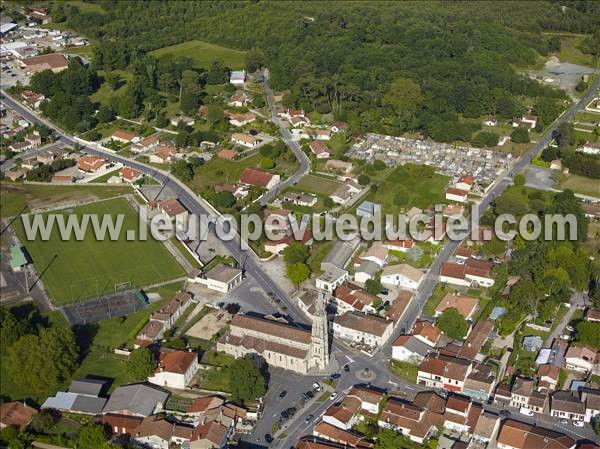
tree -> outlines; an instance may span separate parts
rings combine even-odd
[[[99,123],[106,123],[111,121],[114,120],[115,116],[114,112],[109,107],[102,105],[101,105],[98,110],[96,117]]]
[[[257,47],[254,47],[246,52],[245,59],[245,66],[248,72],[252,73],[259,69],[264,65],[265,61],[265,57],[263,52]]]
[[[76,366],[79,350],[75,341],[75,336],[70,328],[57,327],[49,329],[42,329],[39,335],[28,334],[22,337],[8,349],[5,364],[9,374],[18,385],[36,392],[42,392],[58,388],[58,385],[69,378]]]
[[[260,167],[263,169],[271,169],[275,167],[275,165],[274,161],[270,158],[264,157],[266,158],[261,158],[260,163]]]
[[[263,396],[266,392],[266,384],[264,376],[256,364],[255,360],[249,354],[243,357],[236,359],[229,368],[230,382],[233,398],[242,402],[249,400],[253,401]]]
[[[572,146],[576,144],[576,137],[575,133],[574,126],[571,122],[562,122],[558,127],[556,131],[555,136],[556,141],[560,148],[568,147]]]
[[[371,181],[371,179],[368,175],[364,174],[362,174],[358,176],[358,183],[364,186],[368,185]]]
[[[472,143],[477,146],[482,147],[492,147],[498,145],[499,139],[498,134],[491,132],[482,131],[477,133],[473,139],[472,138]]]
[[[155,365],[152,354],[148,348],[144,347],[137,348],[131,353],[127,362],[127,371],[131,380],[136,381],[140,381],[144,380],[154,371]]]
[[[551,53],[557,53],[559,52],[561,48],[561,44],[560,37],[556,35],[554,35],[549,38],[548,43],[548,51]]]
[[[30,331],[29,326],[23,320],[17,319],[9,309],[2,307],[0,310],[0,346],[3,348],[8,348],[22,337]]]
[[[436,324],[449,338],[456,339],[461,339],[466,336],[468,329],[467,323],[463,316],[454,308],[449,308],[444,311],[437,320]]]
[[[583,344],[588,345],[596,349],[596,350],[600,350],[600,323],[587,321],[583,321],[576,325],[576,338],[578,342]]]
[[[215,194],[212,199],[213,205],[218,209],[224,209],[229,208],[235,206],[236,200],[234,196],[231,192],[227,191],[223,191]]]
[[[323,203],[326,208],[329,209],[333,208],[335,205],[335,204],[332,198],[328,196],[324,198]]]
[[[413,129],[416,125],[416,112],[419,105],[423,102],[424,98],[421,92],[420,86],[412,80],[407,78],[399,78],[392,83],[388,92],[383,98],[383,104],[392,108],[397,115],[399,127],[403,130]]]
[[[294,242],[289,245],[283,250],[283,255],[286,265],[291,265],[299,263],[306,263],[310,254],[309,250],[307,246],[299,242]]]
[[[300,283],[304,281],[309,278],[310,272],[309,268],[306,264],[302,263],[297,263],[286,266],[286,275],[290,281],[294,283],[298,287]]]
[[[380,292],[381,294],[382,286],[379,278],[375,278],[373,279],[368,279],[365,283],[365,287],[368,292],[377,296]]]
[[[181,85],[180,108],[186,114],[191,115],[195,113],[200,103],[200,92],[199,75],[196,71],[190,70],[185,70],[182,74]]]
[[[33,416],[30,426],[37,433],[42,433],[49,434],[53,426],[57,423],[60,418],[60,411],[53,409],[41,409],[40,412]]]
[[[511,141],[515,143],[528,143],[530,142],[530,138],[528,130],[524,128],[516,128],[511,134]]]
[[[526,178],[524,174],[520,173],[518,173],[514,178],[514,184],[517,186],[524,186],[526,181]]]

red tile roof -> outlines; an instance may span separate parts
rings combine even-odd
[[[242,174],[240,178],[240,182],[244,184],[252,185],[260,187],[266,187],[274,175],[268,172],[256,169],[250,168],[246,168]]]
[[[166,371],[171,373],[184,374],[198,358],[198,354],[194,352],[190,352],[179,350],[171,352],[161,352],[159,358],[159,364],[155,371],[155,373]]]

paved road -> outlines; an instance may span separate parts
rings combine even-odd
[[[72,147],[78,147],[84,152],[102,157],[113,162],[119,162],[154,178],[162,184],[166,183],[190,212],[197,215],[215,215],[204,201],[183,183],[173,176],[166,172],[145,164],[111,153],[87,146],[83,146],[72,137],[62,131],[48,121],[38,116],[3,93],[2,100],[29,121],[33,123],[43,123],[50,128],[55,130],[61,142]],[[262,270],[259,260],[253,251],[241,250],[238,235],[234,240],[223,241],[224,248],[244,266],[245,274],[252,277],[260,287],[267,293],[272,292],[286,303],[288,308],[287,313],[294,319],[302,320],[304,316],[294,303],[290,300],[285,291]],[[212,226],[211,232],[216,232]]]
[[[292,136],[285,124],[285,122],[277,116],[274,97],[272,89],[268,86],[269,73],[267,68],[263,71],[264,87],[271,122],[278,126],[283,140],[292,151],[300,164],[299,168],[293,175],[281,182],[271,190],[264,194],[260,201],[260,205],[266,205],[272,201],[278,194],[286,188],[296,183],[304,176],[309,173],[311,167],[310,160],[306,154],[302,150],[297,142],[293,140]]]

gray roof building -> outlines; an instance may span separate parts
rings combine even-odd
[[[146,384],[133,384],[116,388],[111,395],[102,412],[103,413],[117,413],[128,412],[136,416],[150,416],[161,410],[164,403],[170,394]]]
[[[50,408],[75,413],[90,414],[94,415],[101,412],[106,402],[106,398],[100,398],[93,396],[78,394],[70,392],[58,392],[55,396],[47,398],[40,408],[45,409]]]
[[[333,266],[342,269],[344,268],[360,244],[361,239],[357,236],[347,241],[338,240],[325,257],[321,263],[320,269],[324,271]]]
[[[104,380],[87,378],[73,380],[71,384],[68,391],[72,393],[78,394],[95,396],[99,396],[102,389],[106,383]]]

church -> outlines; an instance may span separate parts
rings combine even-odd
[[[240,314],[234,316],[230,324],[229,332],[221,337],[217,343],[217,349],[238,358],[250,354],[259,355],[269,366],[281,368],[303,374],[325,371],[329,362],[329,349],[327,317],[324,306],[324,298],[318,298],[311,331],[299,328],[288,323],[284,320],[268,317]]]

